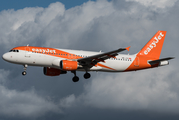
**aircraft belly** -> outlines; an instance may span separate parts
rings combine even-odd
[[[30,54],[30,57],[27,57],[23,55],[23,54],[18,56],[16,61],[13,62],[17,64],[22,64],[22,65],[26,64],[32,66],[51,66],[52,64],[52,62],[54,58],[55,57],[43,55],[35,54],[31,53],[33,54]]]
[[[127,68],[130,64],[130,62],[126,61],[113,61],[110,63],[110,67],[116,70],[113,71],[120,72],[121,72],[125,70],[126,68],[127,70]]]
[[[52,66],[52,62],[55,58],[56,57],[44,55],[36,56],[36,54],[33,58],[33,65],[40,66]]]
[[[90,69],[92,71],[99,71],[114,72],[121,72],[127,69],[131,63],[132,62],[127,61],[123,61],[111,60],[107,60],[109,61],[105,61],[107,62],[105,63],[100,62],[99,66],[95,67],[95,66]]]

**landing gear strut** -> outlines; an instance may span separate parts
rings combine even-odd
[[[72,71],[73,74],[74,72],[74,77],[72,79],[73,82],[78,82],[79,81],[79,77],[77,76],[76,75],[76,71]]]
[[[91,77],[90,73],[86,72],[84,75],[84,78],[87,79]]]
[[[22,74],[24,77],[27,73],[26,70],[28,66],[26,63],[24,66],[24,72],[23,70]]]

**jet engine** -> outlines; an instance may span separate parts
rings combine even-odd
[[[60,62],[60,69],[66,71],[72,71],[77,70],[78,66],[78,62],[76,61],[62,60]]]
[[[46,76],[59,76],[61,74],[66,74],[67,72],[68,71],[63,71],[59,69],[47,67],[45,67],[44,66],[43,71]]]

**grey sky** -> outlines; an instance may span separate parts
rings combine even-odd
[[[88,80],[84,80],[82,71],[77,73],[81,80],[77,83],[73,83],[71,79],[74,75],[70,72],[66,75],[61,75],[57,77],[48,77],[43,75],[42,68],[34,67],[28,67],[27,72],[27,76],[22,76],[23,66],[16,65],[8,63],[0,59],[0,119],[54,119],[70,120],[73,119],[137,119],[166,119],[170,118],[175,119],[179,119],[179,84],[178,80],[179,78],[178,71],[179,71],[177,59],[179,56],[177,51],[179,34],[178,35],[179,27],[178,18],[179,4],[178,0],[158,0],[157,2],[154,0],[123,0],[124,1],[116,0],[109,1],[105,0],[100,0],[96,1],[90,1],[83,4],[66,10],[63,4],[59,2],[50,4],[47,8],[38,7],[26,8],[18,10],[6,10],[0,12],[0,55],[8,51],[13,47],[27,45],[52,47],[89,50],[96,51],[106,51],[113,50],[118,48],[131,46],[129,54],[133,54],[138,52],[158,30],[163,30],[167,31],[165,41],[161,55],[161,57],[177,57],[170,61],[170,65],[158,68],[136,72],[120,73],[112,73],[92,72],[92,77]],[[128,52],[123,52],[127,54]]]

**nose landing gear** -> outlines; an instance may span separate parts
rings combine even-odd
[[[23,71],[22,74],[24,76],[27,74],[26,71]]]
[[[23,70],[22,74],[24,77],[27,73],[26,70],[28,66],[26,63],[24,66],[24,72]]]

